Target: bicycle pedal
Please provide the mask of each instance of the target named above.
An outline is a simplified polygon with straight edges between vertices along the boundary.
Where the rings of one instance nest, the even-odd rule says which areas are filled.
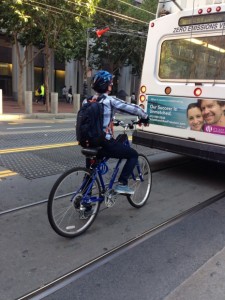
[[[117,194],[113,191],[115,190],[108,190],[105,194],[104,198],[105,206],[109,208],[110,208],[115,205],[116,200],[116,196]]]

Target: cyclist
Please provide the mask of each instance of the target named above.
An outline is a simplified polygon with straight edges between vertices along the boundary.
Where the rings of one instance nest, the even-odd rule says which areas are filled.
[[[128,185],[128,179],[132,172],[136,164],[138,159],[138,155],[137,151],[132,148],[124,146],[124,144],[113,138],[112,126],[111,126],[115,113],[126,113],[130,115],[137,115],[140,119],[140,123],[145,124],[149,124],[149,118],[142,108],[137,105],[127,103],[115,97],[109,95],[112,90],[113,80],[113,76],[109,72],[102,70],[95,74],[92,80],[92,88],[99,96],[100,101],[98,102],[103,102],[104,107],[103,124],[103,129],[106,133],[106,137],[101,146],[101,148],[98,153],[98,158],[106,157],[109,158],[127,159],[119,177],[119,181],[118,185],[114,189],[116,193],[123,194],[134,194],[134,192]]]

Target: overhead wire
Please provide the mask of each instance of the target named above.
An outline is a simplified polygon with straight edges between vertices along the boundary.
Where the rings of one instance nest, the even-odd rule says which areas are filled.
[[[71,11],[59,8],[45,3],[40,2],[33,0],[25,0],[26,4],[27,4],[33,7],[37,7],[39,5],[40,8],[43,8],[51,12],[53,12],[58,13],[62,15],[62,12],[66,12],[80,17],[83,17],[82,15],[78,14],[74,13],[76,12],[71,12]],[[31,2],[35,4],[28,3]],[[87,19],[87,17],[84,17],[85,18]]]
[[[67,12],[75,15],[81,17],[86,18],[79,14],[77,14],[74,12],[69,11],[65,9],[63,9],[47,4],[42,3],[38,1],[32,0],[26,0],[26,3],[31,6],[34,7],[36,7],[47,10],[47,11],[55,13],[62,15],[62,12]],[[116,27],[115,26],[111,26],[110,28],[115,31],[111,31],[112,34],[121,34],[132,35],[138,37],[142,37],[146,38],[147,34],[145,34],[142,32],[137,31],[129,29],[121,29],[121,27],[119,32],[118,32]],[[67,1],[70,2],[72,1]],[[28,3],[31,2],[33,3]]]
[[[131,4],[127,2],[121,0],[117,0],[117,1],[129,6],[130,6],[135,9],[140,10],[147,13],[152,15],[155,16],[156,16],[156,14],[144,9],[137,6]]]
[[[146,24],[150,24],[146,22],[139,19],[134,18],[120,13],[114,12],[111,11],[98,6],[94,6],[95,9],[96,7],[97,12],[103,13],[108,15],[110,16],[117,17],[123,20],[125,19],[125,20],[133,22],[137,22]],[[86,6],[86,4],[82,2],[80,3],[74,3],[73,1],[69,1],[69,0],[66,2],[70,2],[68,3],[84,6]]]
[[[96,7],[98,12],[103,13],[112,17],[118,18],[119,19],[123,19],[121,20],[126,21],[134,23],[138,22],[144,24],[148,25],[149,23],[135,18],[131,17],[115,12],[110,11],[106,9],[95,6]],[[88,19],[87,17],[68,10],[59,8],[48,4],[33,0],[26,0],[26,3],[32,6],[31,2],[43,8],[47,8],[50,10],[51,8],[53,12],[66,12],[77,16],[83,18]],[[69,3],[76,5],[86,6],[86,4],[82,2],[78,4],[68,0]]]

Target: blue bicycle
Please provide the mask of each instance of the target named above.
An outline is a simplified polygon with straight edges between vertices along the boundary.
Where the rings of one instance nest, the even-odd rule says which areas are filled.
[[[53,186],[48,199],[48,217],[51,225],[55,232],[62,236],[71,238],[78,236],[86,231],[94,221],[99,211],[100,205],[104,202],[106,207],[111,207],[115,204],[118,194],[113,190],[114,184],[118,182],[118,175],[124,160],[120,159],[114,159],[108,158],[98,159],[97,154],[100,148],[83,148],[82,153],[91,160],[91,165],[90,169],[82,167],[76,167],[69,170],[60,176]],[[137,164],[129,179],[128,185],[135,191],[133,195],[124,194],[127,198],[129,202],[133,207],[138,208],[142,207],[147,201],[151,191],[152,176],[149,162],[146,156],[139,154]],[[132,121],[128,124],[124,124],[123,121],[115,120],[113,125],[121,126],[125,129],[123,134],[118,135],[117,139],[121,141],[129,148],[130,145],[127,134],[124,132],[128,129],[133,129],[135,124],[138,124],[138,121]]]

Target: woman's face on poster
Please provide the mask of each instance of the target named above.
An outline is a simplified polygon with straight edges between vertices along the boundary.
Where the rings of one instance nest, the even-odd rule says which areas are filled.
[[[191,130],[197,131],[201,131],[203,126],[204,122],[201,110],[197,107],[194,107],[189,109],[187,114],[189,125]]]

